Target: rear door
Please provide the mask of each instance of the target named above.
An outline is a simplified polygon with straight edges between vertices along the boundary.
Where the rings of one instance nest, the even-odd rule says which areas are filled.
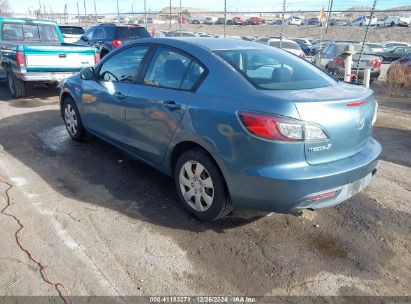
[[[136,78],[140,67],[150,46],[141,45],[127,48],[115,54],[104,61],[98,71],[96,71],[96,80],[90,81],[83,81],[83,89],[81,97],[83,104],[83,119],[86,126],[94,132],[119,145],[125,144],[125,108],[129,93],[135,85]]]
[[[174,133],[178,131],[178,127],[181,119],[187,107],[194,95],[194,90],[199,83],[206,72],[205,68],[198,62],[189,56],[173,49],[169,49],[165,47],[158,47],[144,77],[141,84],[134,87],[130,93],[126,105],[127,143],[128,149],[138,156],[151,163],[158,164],[162,159],[170,141]]]

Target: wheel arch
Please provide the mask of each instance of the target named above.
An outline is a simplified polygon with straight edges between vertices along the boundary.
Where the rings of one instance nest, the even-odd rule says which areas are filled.
[[[75,99],[72,94],[68,89],[64,89],[60,96],[60,113],[63,118],[63,104],[66,99],[67,98],[69,97],[72,98],[76,103]]]

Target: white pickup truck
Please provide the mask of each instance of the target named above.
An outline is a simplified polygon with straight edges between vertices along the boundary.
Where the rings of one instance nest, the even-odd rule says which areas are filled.
[[[392,26],[390,27],[399,26],[404,26],[408,27],[409,26],[411,22],[411,18],[407,17],[393,16],[387,16],[381,21],[377,22],[377,26]]]

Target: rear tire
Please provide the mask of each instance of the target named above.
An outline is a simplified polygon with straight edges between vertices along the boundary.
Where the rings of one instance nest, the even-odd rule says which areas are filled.
[[[87,133],[82,124],[82,121],[78,110],[76,105],[74,101],[71,97],[66,97],[63,104],[63,117],[65,124],[67,130],[71,138],[76,141],[83,141],[85,138]]]
[[[24,97],[26,96],[26,83],[22,80],[16,77],[16,76],[9,66],[6,66],[6,71],[8,87],[10,92],[11,96],[15,98]]]
[[[181,203],[186,210],[197,218],[202,221],[213,221],[228,215],[233,209],[233,205],[228,193],[224,179],[217,166],[208,154],[203,149],[193,149],[185,152],[180,156],[176,164],[174,172],[174,177],[177,194]]]

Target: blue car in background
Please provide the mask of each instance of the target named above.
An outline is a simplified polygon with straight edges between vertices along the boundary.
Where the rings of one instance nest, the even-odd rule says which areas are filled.
[[[377,104],[370,89],[337,81],[309,63],[291,54],[271,46],[233,39],[193,38],[159,38],[140,40],[126,44],[110,53],[94,67],[86,68],[63,83],[60,97],[61,113],[70,136],[77,141],[84,140],[88,133],[99,137],[174,178],[177,194],[184,208],[201,220],[215,220],[229,214],[235,206],[288,213],[334,206],[348,199],[369,185],[378,169],[381,146],[371,135],[377,112]]]
[[[296,42],[300,47],[306,56],[309,56],[313,55],[313,51],[312,46],[310,40],[302,38],[290,38],[290,40],[292,40]]]

